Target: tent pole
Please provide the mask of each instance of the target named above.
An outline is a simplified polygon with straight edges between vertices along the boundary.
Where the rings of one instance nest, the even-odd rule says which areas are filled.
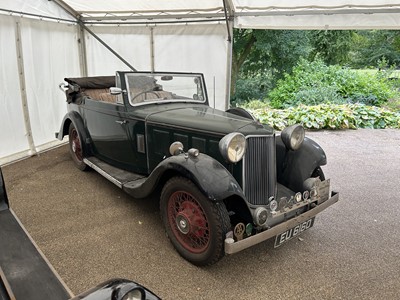
[[[86,47],[85,37],[84,30],[80,25],[78,28],[78,46],[80,66],[81,72],[81,76],[86,77],[88,76],[87,64]]]
[[[111,52],[127,66],[133,71],[138,71],[130,64],[121,56],[107,44],[92,31],[80,20],[78,18],[78,24],[90,34],[106,48]]]
[[[233,4],[231,0],[223,0],[225,18],[226,22],[228,38],[227,41],[228,42],[227,47],[227,55],[226,78],[226,89],[225,93],[226,97],[225,102],[225,110],[229,108],[230,106],[231,75],[232,69],[232,62],[233,40],[232,36],[233,32]]]
[[[225,106],[225,110],[229,108],[230,106],[230,101],[231,81],[232,63],[233,43],[233,41],[227,41],[227,57],[226,76],[226,90],[225,95],[226,93]],[[230,27],[233,31],[233,24],[230,20],[229,25]]]
[[[150,48],[151,70],[153,73],[155,70],[155,64],[154,47],[154,27],[150,27]]]
[[[108,45],[91,30],[87,27],[81,19],[81,15],[63,1],[61,0],[51,0],[77,20],[77,23],[85,30],[90,34],[104,46],[133,71],[138,71],[131,65],[114,50]]]
[[[19,80],[21,96],[22,106],[26,136],[28,141],[30,152],[27,154],[31,156],[37,153],[32,134],[32,130],[31,125],[28,104],[26,90],[25,77],[24,66],[22,46],[20,22],[16,20],[16,38],[15,36],[17,54],[18,68]]]
[[[223,0],[224,12],[226,22],[228,37],[228,42],[231,42],[232,40],[231,33],[231,29],[229,25],[229,20],[230,22],[231,13],[230,15],[231,9],[230,4],[226,4],[226,0]],[[228,14],[227,7],[229,7],[229,16]]]

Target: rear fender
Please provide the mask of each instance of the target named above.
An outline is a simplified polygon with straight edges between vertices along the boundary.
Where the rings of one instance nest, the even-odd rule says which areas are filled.
[[[81,116],[75,111],[69,111],[65,116],[61,124],[61,125],[60,129],[58,133],[56,133],[56,138],[60,140],[63,140],[64,136],[68,135],[69,133],[69,127],[72,122],[79,133],[83,148],[84,154],[86,156],[90,155],[92,152],[91,142],[90,136],[86,129],[85,130],[84,122]]]
[[[319,166],[326,165],[327,161],[325,153],[321,147],[314,141],[306,137],[301,147],[297,151],[287,150],[283,143],[281,138],[277,138],[277,156],[278,182],[279,182],[294,191],[303,191],[303,182],[312,175],[313,171]]]

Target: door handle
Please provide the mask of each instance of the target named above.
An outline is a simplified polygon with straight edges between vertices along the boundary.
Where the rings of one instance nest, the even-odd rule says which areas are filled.
[[[115,122],[121,125],[125,124],[128,122],[125,120],[119,120],[115,121]]]

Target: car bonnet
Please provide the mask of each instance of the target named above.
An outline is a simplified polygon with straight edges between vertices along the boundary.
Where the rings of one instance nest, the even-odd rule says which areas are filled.
[[[240,132],[244,134],[252,134],[256,132],[265,131],[265,128],[259,123],[249,119],[241,117],[203,105],[198,106],[184,107],[177,107],[151,113],[147,115],[146,122],[149,124],[157,124],[161,126],[171,127],[220,134],[226,134],[232,132]]]

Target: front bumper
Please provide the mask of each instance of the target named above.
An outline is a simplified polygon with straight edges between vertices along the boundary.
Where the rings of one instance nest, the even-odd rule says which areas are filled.
[[[284,232],[289,229],[294,227],[315,216],[319,213],[335,203],[339,200],[339,193],[332,192],[332,196],[324,202],[309,210],[298,216],[277,225],[269,229],[257,234],[235,242],[230,238],[225,239],[225,254],[234,254],[259,243],[269,239]]]

